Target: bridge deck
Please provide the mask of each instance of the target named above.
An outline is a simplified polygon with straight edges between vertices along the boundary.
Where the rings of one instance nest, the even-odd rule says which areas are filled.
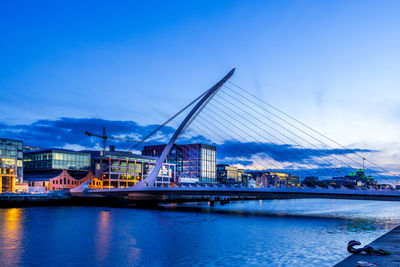
[[[298,198],[317,198],[340,199],[374,200],[391,201],[400,201],[400,192],[393,190],[359,190],[337,189],[281,188],[251,188],[239,187],[235,188],[221,187],[185,187],[163,188],[155,187],[135,188],[130,188],[90,190],[84,192],[74,192],[73,195],[100,197],[127,197],[133,200],[154,200],[171,202],[176,201],[185,201],[183,200],[194,201],[208,199],[212,199],[215,197],[228,197],[244,199],[265,199]]]

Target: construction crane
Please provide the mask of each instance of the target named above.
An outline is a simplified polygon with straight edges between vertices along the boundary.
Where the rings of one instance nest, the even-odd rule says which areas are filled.
[[[103,135],[94,134],[87,131],[85,131],[85,133],[88,137],[89,136],[100,138],[104,140],[102,140],[103,144],[103,151],[105,151],[106,147],[106,140],[110,139],[115,140],[130,142],[134,142],[135,143],[139,142],[139,140],[135,140],[122,138],[117,137],[109,136],[106,135],[106,129],[107,128],[103,127]]]

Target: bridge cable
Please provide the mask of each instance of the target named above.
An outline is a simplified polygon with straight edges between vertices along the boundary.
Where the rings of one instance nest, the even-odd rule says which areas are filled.
[[[234,131],[236,134],[244,140],[246,141],[246,139],[241,135]],[[203,112],[202,115],[206,115],[214,120],[216,120],[207,114],[208,113]],[[261,144],[264,145],[266,145],[260,142],[259,142],[253,137],[246,133],[249,136],[256,140],[256,142]],[[298,166],[296,163],[290,160],[287,161]],[[208,124],[213,124],[211,125],[216,126],[208,120],[206,120]],[[225,134],[227,133],[220,129],[222,128],[217,128],[220,130],[218,131],[223,131]],[[235,126],[238,129],[245,133],[244,131],[239,128]],[[273,164],[272,165],[277,168],[277,166]],[[205,127],[209,129],[207,126],[203,125]],[[271,147],[269,147],[267,148],[271,150]],[[286,168],[282,163],[281,162],[282,166],[284,166]],[[221,122],[218,123],[222,124]],[[227,134],[229,137],[230,135]],[[240,142],[239,140],[236,141]],[[209,104],[212,105],[212,104],[213,103]],[[224,125],[225,127],[227,126],[225,125]],[[233,131],[232,128],[231,131]],[[279,151],[278,154],[280,154]],[[304,164],[304,165],[308,166],[305,164]],[[215,112],[214,114],[216,114]],[[280,169],[279,167],[278,169]],[[312,169],[311,167],[310,169]],[[306,170],[305,168],[304,170]]]
[[[256,111],[249,106],[238,100],[233,97],[225,92],[222,93],[229,95],[230,96],[237,101],[240,102],[248,107],[254,111],[260,114],[264,117],[273,122],[282,128],[283,128],[292,133],[309,144],[313,146],[318,149],[320,149],[318,147],[296,134],[286,128],[266,117],[260,113]],[[323,142],[319,140],[295,126],[285,120],[274,114],[269,111],[262,108],[265,111],[271,114],[285,122],[298,130],[299,130],[312,138],[323,144],[329,148],[333,150],[336,150]],[[379,177],[391,183],[393,183],[393,182],[381,176],[380,176],[378,172],[377,172],[372,169],[369,170],[377,174],[378,174],[378,178]],[[340,160],[336,157],[330,154],[323,150],[320,151],[322,151],[330,157],[331,157],[343,163],[344,162]],[[358,162],[357,162],[346,155],[344,154],[339,155],[342,156],[358,164],[360,163]],[[228,86],[224,86],[227,88],[234,92],[235,92],[235,91],[228,87]],[[236,93],[240,95],[241,97],[246,98],[246,97],[236,92]],[[345,148],[345,150],[349,151],[353,153],[351,150]],[[351,166],[345,163],[348,167],[352,168]],[[256,104],[250,100],[248,100],[254,104]]]
[[[255,141],[251,141],[249,142],[257,143],[267,148],[267,150],[273,151],[286,161],[292,163],[292,165],[296,165],[299,169],[304,169],[302,170],[307,171],[307,169],[305,169],[297,164],[297,162],[288,158],[284,156],[285,154],[286,153],[281,153],[276,147],[274,150],[273,146],[270,146],[265,143],[259,141],[253,136],[244,131],[240,128],[234,125],[233,126],[253,139]],[[305,162],[300,163],[306,166],[311,170],[317,171],[317,170]],[[260,136],[269,142],[269,144],[273,144],[273,142],[269,139],[257,133]],[[214,118],[203,112],[203,114],[205,114],[211,118],[212,119],[216,121]],[[241,123],[244,127],[250,130],[252,129],[248,127],[247,127],[243,124]],[[314,161],[317,166],[321,164]],[[244,137],[238,134],[238,133],[234,131],[235,133],[243,138]],[[328,176],[332,175],[329,172]],[[309,160],[313,161],[310,157]],[[210,104],[211,107],[214,104]],[[217,115],[221,118],[223,118],[221,116]],[[223,125],[223,123],[219,122],[219,123]],[[304,158],[308,158],[306,155]],[[270,135],[273,137],[275,137],[276,136]],[[267,131],[267,134],[270,134]],[[283,144],[285,145],[284,141]],[[298,159],[300,160],[299,156]],[[232,128],[231,131],[233,131]],[[277,138],[276,138],[276,139],[280,140]],[[246,138],[245,141],[247,141]],[[218,113],[213,113],[216,114]],[[327,174],[323,175],[324,176]]]
[[[224,138],[217,133],[211,129],[207,126],[202,123],[198,120],[195,122],[201,124],[202,127],[197,127],[199,126],[195,125],[196,128],[205,134],[207,135],[209,135],[202,130],[204,128],[210,129],[208,130],[212,131],[215,134],[221,137],[222,141],[223,139]],[[268,162],[278,170],[281,169],[281,168],[277,166],[273,163],[267,159],[264,159]],[[270,169],[270,168],[266,166],[262,163],[254,159],[251,159],[254,161],[265,167],[266,169]],[[231,136],[230,137],[231,139],[237,142],[241,142],[235,138]],[[245,149],[239,148],[241,152],[248,152],[244,150]],[[220,131],[224,133],[224,134],[228,134],[222,130]],[[212,123],[207,122],[207,123],[212,124]],[[244,155],[242,154],[237,154],[240,155]]]
[[[269,160],[265,158],[263,159],[265,160],[276,168],[276,170],[282,170],[282,168],[283,166],[283,169],[288,169],[282,162],[274,160],[275,162],[279,162],[282,166],[282,167],[280,167],[277,166]],[[220,131],[229,136],[230,136],[231,139],[239,143],[243,143],[242,142],[223,131],[224,130],[219,129],[219,131]],[[262,163],[258,161],[255,159],[249,159],[259,164],[260,165],[264,166],[265,169],[271,169]],[[242,151],[243,151],[245,155],[247,153],[250,151],[242,149],[240,145],[238,148]],[[311,168],[309,169],[311,170],[306,169],[302,169],[307,172],[311,172],[311,174],[314,175],[311,171],[315,169]],[[288,160],[288,162],[290,162],[294,165],[298,166],[295,162]],[[198,119],[197,122],[201,123],[203,126],[204,127],[209,129],[206,125],[202,124]],[[244,137],[236,133],[238,135],[243,139],[246,141],[248,141],[247,140],[243,138]],[[210,124],[215,125],[208,121],[207,119],[207,123]],[[253,149],[253,153],[257,151]],[[254,153],[254,155],[260,154],[258,153]],[[244,154],[239,154],[239,156],[242,155]],[[270,147],[267,148],[271,149]],[[298,168],[301,169],[303,168]]]
[[[279,112],[310,130],[327,139],[342,148],[361,158],[394,177],[398,176],[388,170],[367,159],[361,155],[354,151],[344,146],[323,134],[309,126],[305,124],[291,116],[277,108],[251,93],[243,88],[237,85],[232,82],[228,81],[231,84],[237,88],[245,92],[249,95],[262,102],[268,106]],[[328,147],[329,149],[335,149],[324,142],[318,139],[306,132],[305,132],[289,122],[275,114],[263,108],[263,110],[271,114],[281,120],[307,135]],[[241,94],[237,92],[231,88],[224,86],[227,88],[256,105],[258,105]],[[360,163],[351,158],[344,154],[342,156],[360,165]],[[391,183],[393,182],[383,177],[377,176]],[[373,172],[379,174],[372,169],[369,169]]]
[[[215,100],[216,102],[221,105],[225,107],[231,111],[232,112],[243,118],[243,116],[239,114],[235,111],[229,108],[225,105],[220,102],[216,99]],[[276,131],[298,145],[302,147],[303,147],[302,145],[297,142],[286,135],[274,129]],[[219,110],[223,112],[228,116],[237,121],[243,125],[242,123],[232,116],[225,112],[220,109],[212,104],[209,105],[212,105]],[[280,142],[285,143],[275,136],[272,135],[263,129],[262,128],[258,128],[260,129],[266,133],[272,136],[276,139],[282,141]],[[331,166],[333,165],[331,162],[324,158],[318,155],[316,155],[320,158],[325,161]],[[272,127],[259,120],[262,123],[268,127],[272,128],[273,129]],[[241,108],[236,106],[236,108],[240,109],[243,111]],[[255,127],[259,127],[253,123],[252,123]],[[258,133],[256,133],[260,136],[264,138],[265,138]],[[300,149],[299,151],[304,155],[304,154]],[[306,149],[304,149],[307,151],[310,151]],[[246,112],[247,114],[252,115],[250,114]],[[227,101],[226,99],[223,100]],[[309,159],[312,160],[312,158]]]

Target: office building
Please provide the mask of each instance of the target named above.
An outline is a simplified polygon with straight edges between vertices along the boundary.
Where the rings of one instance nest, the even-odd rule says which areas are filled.
[[[91,162],[90,158],[90,154],[68,150],[62,149],[42,149],[44,150],[28,151],[24,152],[24,169],[25,173],[35,172],[39,172],[45,170],[57,169],[66,170],[84,170],[89,171]]]
[[[237,183],[235,182],[241,183],[242,179],[242,176],[237,167],[226,164],[217,164],[217,181],[220,183],[226,184],[227,183]]]
[[[252,180],[252,175],[244,170],[231,165],[225,164],[217,164],[217,180],[219,183],[226,184],[239,184],[244,186],[248,186],[249,181]]]
[[[199,144],[186,144],[182,145],[178,144],[174,144],[167,158],[166,162],[176,165],[176,173],[178,180],[185,179],[192,179],[193,181],[197,181],[201,183],[216,183],[217,179],[216,160],[216,147],[211,145],[203,144],[197,143]],[[165,144],[160,145],[143,146],[142,154],[143,156],[159,157],[166,146]]]
[[[31,192],[43,192],[51,190],[65,190],[73,188],[85,181],[94,178],[93,174],[90,171],[90,166],[91,160],[90,155],[91,154],[62,149],[52,148],[54,149],[26,150],[24,153],[23,163],[24,167],[24,179],[28,184],[28,190]],[[100,186],[99,181],[92,180],[91,187],[96,188]]]
[[[91,156],[91,171],[95,174],[93,175],[103,181],[103,188],[124,188],[132,186],[141,181],[153,170],[157,159],[153,157],[138,155],[136,155],[130,152],[122,151],[117,151],[112,148],[108,151],[84,151],[85,153],[89,153]],[[171,163],[164,163],[158,177],[157,178],[156,185],[161,186],[167,186],[175,181],[175,165]]]

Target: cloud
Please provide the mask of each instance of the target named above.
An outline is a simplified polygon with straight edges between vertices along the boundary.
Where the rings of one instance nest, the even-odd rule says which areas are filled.
[[[76,150],[91,149],[100,149],[102,145],[102,139],[94,137],[89,137],[85,135],[86,131],[101,135],[103,127],[106,127],[108,135],[137,140],[141,139],[159,126],[157,125],[141,125],[133,121],[117,121],[94,118],[62,118],[54,120],[39,120],[30,124],[8,125],[0,122],[0,136],[10,138],[23,140],[25,145],[47,148],[56,147]],[[323,167],[328,168],[333,167],[322,159],[332,156],[339,157],[345,155],[349,155],[360,152],[376,152],[368,149],[318,149],[304,148],[288,144],[281,144],[254,142],[239,142],[231,140],[227,140],[217,143],[195,132],[185,131],[178,140],[178,144],[193,143],[207,143],[217,146],[217,158],[220,163],[238,164],[242,166],[252,166],[256,160],[263,162],[266,160],[294,168],[301,166],[305,168]],[[155,144],[166,143],[175,131],[175,127],[165,126],[145,144]],[[115,145],[118,149],[125,150],[131,148],[134,144],[123,141],[111,140],[107,140],[108,145]],[[137,148],[140,152],[141,147]]]
[[[320,161],[325,157],[334,156],[340,156],[362,152],[375,152],[377,151],[366,149],[319,149],[303,148],[289,144],[282,144],[247,142],[245,143],[232,141],[228,141],[218,146],[218,155],[221,160],[225,158],[234,156],[239,157],[251,158],[254,154],[263,157],[267,157],[275,161],[280,162],[300,163],[305,164],[310,163],[310,161],[315,161],[315,158],[319,158]],[[319,165],[325,165],[329,163],[326,162],[319,162]]]
[[[36,146],[46,148],[56,147],[63,148],[93,148],[102,146],[102,140],[99,138],[85,136],[85,130],[96,134],[102,135],[102,129],[106,126],[107,134],[113,136],[120,136],[129,139],[140,139],[155,129],[159,125],[140,125],[133,121],[114,121],[95,118],[61,118],[56,120],[39,120],[29,124],[12,125],[0,124],[0,136],[5,137],[23,140],[25,145]],[[166,126],[158,133],[154,142],[158,143],[163,141],[174,132],[174,128]],[[133,144],[128,142],[112,140],[107,140],[107,145],[115,145],[121,149],[129,149]]]

